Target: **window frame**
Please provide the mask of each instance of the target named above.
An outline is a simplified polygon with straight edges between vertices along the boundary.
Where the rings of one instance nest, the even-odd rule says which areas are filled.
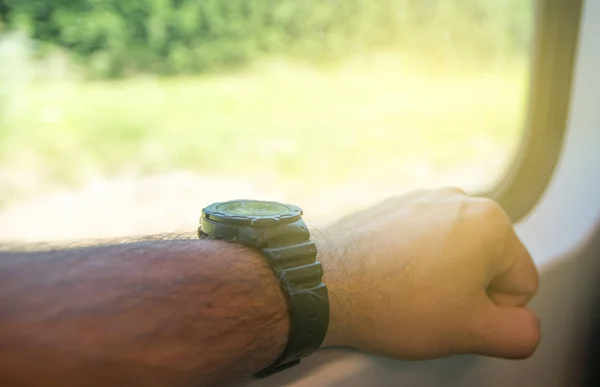
[[[525,122],[525,131],[518,149],[499,183],[491,190],[481,194],[497,201],[509,215],[513,222],[518,222],[531,212],[539,201],[550,182],[561,153],[568,117],[575,59],[578,44],[582,4],[583,0],[539,0],[536,5],[533,48],[532,53],[527,116]]]

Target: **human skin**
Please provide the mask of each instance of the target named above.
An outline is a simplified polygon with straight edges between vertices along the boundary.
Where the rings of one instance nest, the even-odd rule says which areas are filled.
[[[207,386],[240,384],[275,360],[286,345],[290,325],[286,302],[274,275],[257,250],[216,240],[163,239],[48,250],[0,252],[0,386],[15,386]],[[466,353],[516,359],[526,358],[534,352],[540,339],[540,321],[526,306],[538,289],[538,274],[530,256],[515,233],[506,213],[492,200],[469,197],[459,189],[449,188],[438,190],[413,192],[348,216],[324,229],[313,232],[330,297],[330,324],[323,346],[336,345],[351,346],[366,352],[407,360],[428,359]]]

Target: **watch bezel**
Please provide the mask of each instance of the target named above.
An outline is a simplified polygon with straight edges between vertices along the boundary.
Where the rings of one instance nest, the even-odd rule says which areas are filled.
[[[270,227],[294,222],[300,219],[304,212],[297,206],[274,201],[270,201],[242,199],[228,201],[213,203],[202,210],[202,216],[209,220],[223,223],[247,226],[266,227]],[[227,213],[219,208],[225,205],[244,203],[248,202],[264,204],[284,207],[288,210],[275,215],[240,215]]]

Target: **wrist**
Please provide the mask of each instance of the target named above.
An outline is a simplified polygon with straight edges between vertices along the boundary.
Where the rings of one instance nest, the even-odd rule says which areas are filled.
[[[333,346],[348,345],[345,330],[348,319],[346,316],[348,292],[344,290],[345,282],[342,277],[340,267],[341,258],[339,252],[336,252],[332,242],[328,236],[322,233],[315,232],[311,238],[317,247],[317,260],[320,261],[324,271],[323,279],[323,283],[327,286],[329,298],[330,310],[329,324],[326,336],[321,347]]]

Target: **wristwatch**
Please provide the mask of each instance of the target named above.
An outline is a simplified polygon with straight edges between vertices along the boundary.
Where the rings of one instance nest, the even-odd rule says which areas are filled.
[[[211,204],[202,210],[198,234],[201,239],[207,238],[218,239],[251,247],[259,250],[277,278],[287,301],[290,318],[290,332],[287,344],[281,355],[271,364],[253,376],[261,378],[298,364],[301,358],[308,356],[317,350],[324,340],[329,323],[329,304],[327,288],[322,282],[323,270],[320,262],[316,259],[317,251],[315,244],[311,241],[308,227],[302,218],[303,212],[298,206],[269,201],[245,200],[234,200]]]

